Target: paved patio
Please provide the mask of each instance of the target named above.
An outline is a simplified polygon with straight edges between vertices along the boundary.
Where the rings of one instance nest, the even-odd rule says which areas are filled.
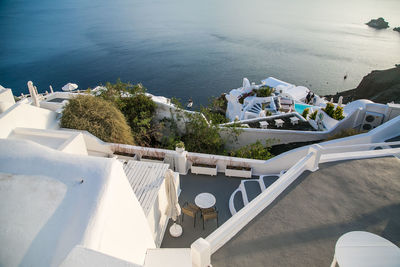
[[[350,231],[368,231],[379,235],[400,246],[400,160],[393,157],[387,158],[365,159],[321,164],[319,170],[313,173],[308,172],[303,174],[280,196],[226,244],[213,254],[211,259],[212,265],[216,267],[225,266],[330,266],[334,252],[334,247],[338,238],[343,234]]]
[[[234,190],[236,190],[240,183],[241,178],[227,177],[223,174],[219,173],[217,176],[199,175],[189,173],[186,175],[180,175],[181,187],[182,191],[179,198],[179,202],[182,206],[186,201],[193,203],[196,196],[203,192],[208,192],[212,194],[216,197],[216,205],[218,210],[219,222],[219,226],[231,217],[229,209],[229,199]],[[193,227],[193,218],[185,215],[183,223],[183,235],[178,238],[171,237],[168,231],[172,222],[170,219],[161,247],[168,248],[188,248],[196,240],[200,237],[206,237],[217,228],[216,220],[210,220],[205,223],[205,230],[203,230],[202,221],[199,215],[197,216],[196,227]]]

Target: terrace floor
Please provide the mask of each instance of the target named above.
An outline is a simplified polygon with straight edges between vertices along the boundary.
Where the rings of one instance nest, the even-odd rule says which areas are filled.
[[[379,235],[398,245],[400,244],[400,159],[392,157],[356,160],[320,164],[320,169],[314,173],[308,172],[304,173],[277,198],[274,202],[247,225],[234,237],[212,255],[211,264],[216,267],[225,266],[329,266],[333,258],[335,244],[339,237],[348,231],[368,231]]]
[[[179,197],[179,202],[181,206],[187,201],[195,204],[194,200],[197,195],[204,192],[208,192],[212,194],[216,197],[216,205],[218,210],[219,224],[220,225],[230,218],[231,214],[229,210],[229,199],[231,195],[238,187],[241,181],[241,178],[227,177],[222,173],[218,173],[218,176],[199,175],[193,174],[189,172],[187,175],[180,175],[180,179],[181,193]],[[188,248],[196,240],[201,237],[205,238],[206,237],[217,228],[216,220],[210,220],[205,223],[205,229],[204,231],[200,216],[197,216],[196,227],[193,226],[193,218],[185,215],[183,223],[183,233],[181,237],[175,238],[169,234],[169,228],[172,224],[172,220],[169,221],[161,246],[164,248]]]

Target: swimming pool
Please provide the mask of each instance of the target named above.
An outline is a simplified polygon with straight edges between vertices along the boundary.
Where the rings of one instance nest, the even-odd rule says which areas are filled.
[[[295,104],[295,108],[296,112],[299,112],[297,113],[302,114],[304,110],[304,109],[312,107],[311,105],[296,103]]]

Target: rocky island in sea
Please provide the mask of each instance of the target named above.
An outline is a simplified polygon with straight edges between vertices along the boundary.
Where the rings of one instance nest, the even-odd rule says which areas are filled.
[[[375,102],[381,103],[385,104],[392,101],[396,102],[400,102],[400,64],[397,64],[394,68],[383,70],[375,70],[365,76],[357,87],[357,88],[341,92],[334,95],[330,95],[324,96],[328,99],[333,97],[334,101],[338,101],[339,96],[343,96],[343,102],[346,103],[359,99],[369,99]]]
[[[385,29],[389,27],[389,23],[384,20],[385,19],[381,17],[377,19],[372,19],[367,23],[365,24],[367,25],[374,28],[379,29]]]

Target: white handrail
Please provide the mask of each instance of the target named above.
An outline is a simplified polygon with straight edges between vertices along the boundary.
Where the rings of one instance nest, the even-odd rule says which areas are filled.
[[[275,182],[264,191],[235,214],[222,225],[213,232],[205,239],[208,243],[210,247],[210,253],[212,254],[225,244],[262,211],[267,207],[294,181],[306,170],[315,171],[318,167],[318,163],[348,159],[379,157],[391,155],[400,155],[400,148],[390,148],[378,150],[354,151],[354,148],[368,148],[380,146],[387,146],[400,144],[400,141],[395,142],[389,142],[370,144],[362,144],[346,146],[328,147],[322,147],[318,144],[311,147],[308,154],[302,158]],[[327,153],[331,149],[349,148],[353,148],[353,152]]]
[[[400,145],[400,141],[396,141],[394,142],[388,142],[372,143],[356,144],[352,145],[338,146],[321,146],[324,153],[325,152],[330,150],[339,149],[343,149],[351,151],[352,150],[355,148],[365,148],[363,147],[370,149],[368,148],[374,147],[385,146]]]

